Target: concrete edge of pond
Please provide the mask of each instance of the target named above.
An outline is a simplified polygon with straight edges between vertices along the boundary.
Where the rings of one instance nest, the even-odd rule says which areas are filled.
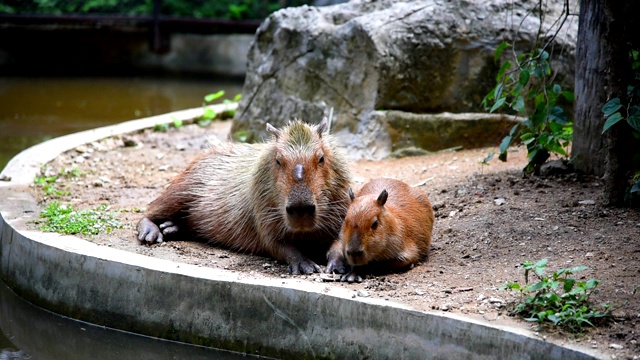
[[[202,109],[192,109],[119,124],[60,137],[29,148],[12,159],[1,173],[12,180],[0,182],[0,278],[21,297],[41,307],[69,317],[113,328],[176,341],[280,358],[421,358],[450,359],[469,358],[584,359],[605,358],[603,353],[586,347],[564,346],[545,341],[525,329],[492,324],[453,314],[422,312],[401,304],[379,299],[358,297],[348,289],[296,279],[253,279],[234,272],[162,260],[94,244],[76,237],[27,230],[26,221],[40,210],[27,189],[42,165],[67,150],[106,137],[145,129],[160,123],[171,123],[175,119],[188,120],[197,116]]]

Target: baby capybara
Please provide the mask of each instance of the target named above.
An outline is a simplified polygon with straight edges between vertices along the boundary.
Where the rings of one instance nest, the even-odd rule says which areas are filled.
[[[355,197],[350,189],[349,192],[352,200],[340,233],[339,241],[334,244],[328,254],[328,264],[325,272],[347,273],[340,279],[347,282],[362,281],[361,271],[365,265],[370,265],[379,270],[393,271],[406,268],[425,257],[429,251],[434,220],[432,205],[423,191],[398,180],[385,178],[373,180],[364,185]]]
[[[268,124],[267,129],[273,136],[270,142],[263,144],[245,144],[227,143],[216,147],[192,161],[183,172],[173,179],[167,189],[149,205],[144,217],[137,225],[138,238],[141,242],[149,244],[161,242],[167,237],[175,237],[176,233],[189,234],[203,240],[244,252],[269,255],[288,264],[289,272],[293,274],[320,272],[320,267],[315,263],[326,259],[326,252],[337,238],[349,201],[348,193],[350,178],[345,162],[327,131],[327,122],[325,118],[319,125],[309,125],[297,120],[279,130]]]

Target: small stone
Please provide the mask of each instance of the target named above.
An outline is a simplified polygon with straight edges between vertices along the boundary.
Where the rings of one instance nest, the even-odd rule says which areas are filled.
[[[595,201],[593,200],[584,200],[577,202],[582,205],[595,205]]]
[[[617,350],[621,350],[625,347],[622,345],[620,345],[618,344],[613,343],[608,346],[611,348]]]
[[[11,181],[11,177],[3,174],[4,175],[0,175],[0,181],[4,181],[7,182]]]
[[[102,181],[98,179],[97,179],[92,182],[92,183],[94,187],[102,187],[104,185]]]
[[[165,154],[161,153],[159,153],[156,155],[156,159],[161,160],[163,157],[164,159]]]
[[[415,289],[415,293],[418,295],[424,295],[425,293],[425,292],[419,289]]]
[[[594,256],[594,254],[590,252],[587,252],[585,255],[586,258],[590,258]]]
[[[159,167],[158,170],[159,171],[167,171],[170,167],[170,165],[163,165]]]
[[[180,151],[184,151],[186,149],[186,145],[182,144],[177,144],[176,147],[177,150]]]
[[[77,147],[76,146],[75,150],[77,153],[82,154],[87,152],[88,151],[88,147],[85,145],[81,145]]]
[[[503,198],[496,198],[498,199],[494,199],[494,201],[495,205],[500,206],[506,203],[506,200]]]
[[[449,304],[444,304],[439,307],[439,309],[442,311],[449,311],[451,307],[451,305]]]
[[[264,263],[263,266],[263,268],[268,269],[266,268],[271,268],[272,266],[272,264],[268,263]]]
[[[493,298],[489,298],[489,302],[495,304],[504,304],[504,300],[503,300],[499,298],[491,297]]]
[[[367,291],[363,290],[358,290],[357,292],[357,296],[360,297],[369,297],[370,295]]]
[[[74,160],[75,163],[79,163],[80,164],[85,162],[85,158],[82,156],[77,156]]]
[[[452,211],[449,213],[449,217],[454,217],[456,215],[457,211],[455,209],[454,211]]]
[[[138,146],[138,142],[132,138],[126,137],[124,138],[123,139],[123,145],[126,147],[134,147]]]

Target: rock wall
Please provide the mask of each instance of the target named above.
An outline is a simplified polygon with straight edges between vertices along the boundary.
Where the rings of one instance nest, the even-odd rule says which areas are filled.
[[[232,133],[243,132],[251,142],[266,137],[265,122],[279,127],[295,117],[317,123],[334,107],[333,131],[349,143],[375,143],[388,129],[383,110],[397,110],[410,113],[469,112],[483,111],[480,102],[495,84],[495,75],[499,66],[494,63],[494,52],[499,43],[506,40],[515,43],[517,48],[530,50],[541,25],[532,4],[525,5],[509,0],[476,1],[472,0],[439,1],[423,0],[404,2],[395,0],[371,1],[356,0],[348,3],[324,7],[300,7],[283,9],[273,14],[261,24],[249,49],[247,69],[243,94],[233,125]],[[568,88],[572,88],[577,21],[572,16],[552,42],[553,66],[558,72],[558,79]],[[388,143],[378,143],[375,151],[354,151],[349,154],[355,158],[377,158],[385,156],[392,149]],[[563,1],[551,0],[542,28],[547,30],[560,15]]]

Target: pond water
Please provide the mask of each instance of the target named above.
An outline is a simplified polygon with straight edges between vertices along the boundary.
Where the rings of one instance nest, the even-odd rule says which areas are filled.
[[[255,360],[259,357],[156,339],[106,328],[78,321],[51,313],[24,301],[9,289],[4,283],[0,281],[0,359],[16,360],[20,359],[55,360],[96,360],[109,359],[128,360],[151,359],[157,360],[184,359],[216,359],[233,360],[250,358]]]
[[[52,138],[66,134],[134,119],[201,106],[205,95],[221,90],[225,90],[225,98],[231,98],[242,91],[242,83],[207,79],[145,78],[126,77],[39,78],[0,77],[0,170],[16,154],[30,146]],[[41,359],[45,360],[102,359],[238,359],[247,355],[231,353],[160,340],[104,328],[62,317],[38,308],[23,301],[0,281],[0,359]]]
[[[23,149],[48,139],[66,134],[134,119],[202,106],[204,95],[225,89],[225,98],[231,98],[242,91],[242,83],[238,81],[227,81],[212,79],[181,79],[173,77],[160,78],[112,77],[78,77],[74,78],[60,77],[27,78],[23,77],[0,77],[0,170],[14,156]]]

